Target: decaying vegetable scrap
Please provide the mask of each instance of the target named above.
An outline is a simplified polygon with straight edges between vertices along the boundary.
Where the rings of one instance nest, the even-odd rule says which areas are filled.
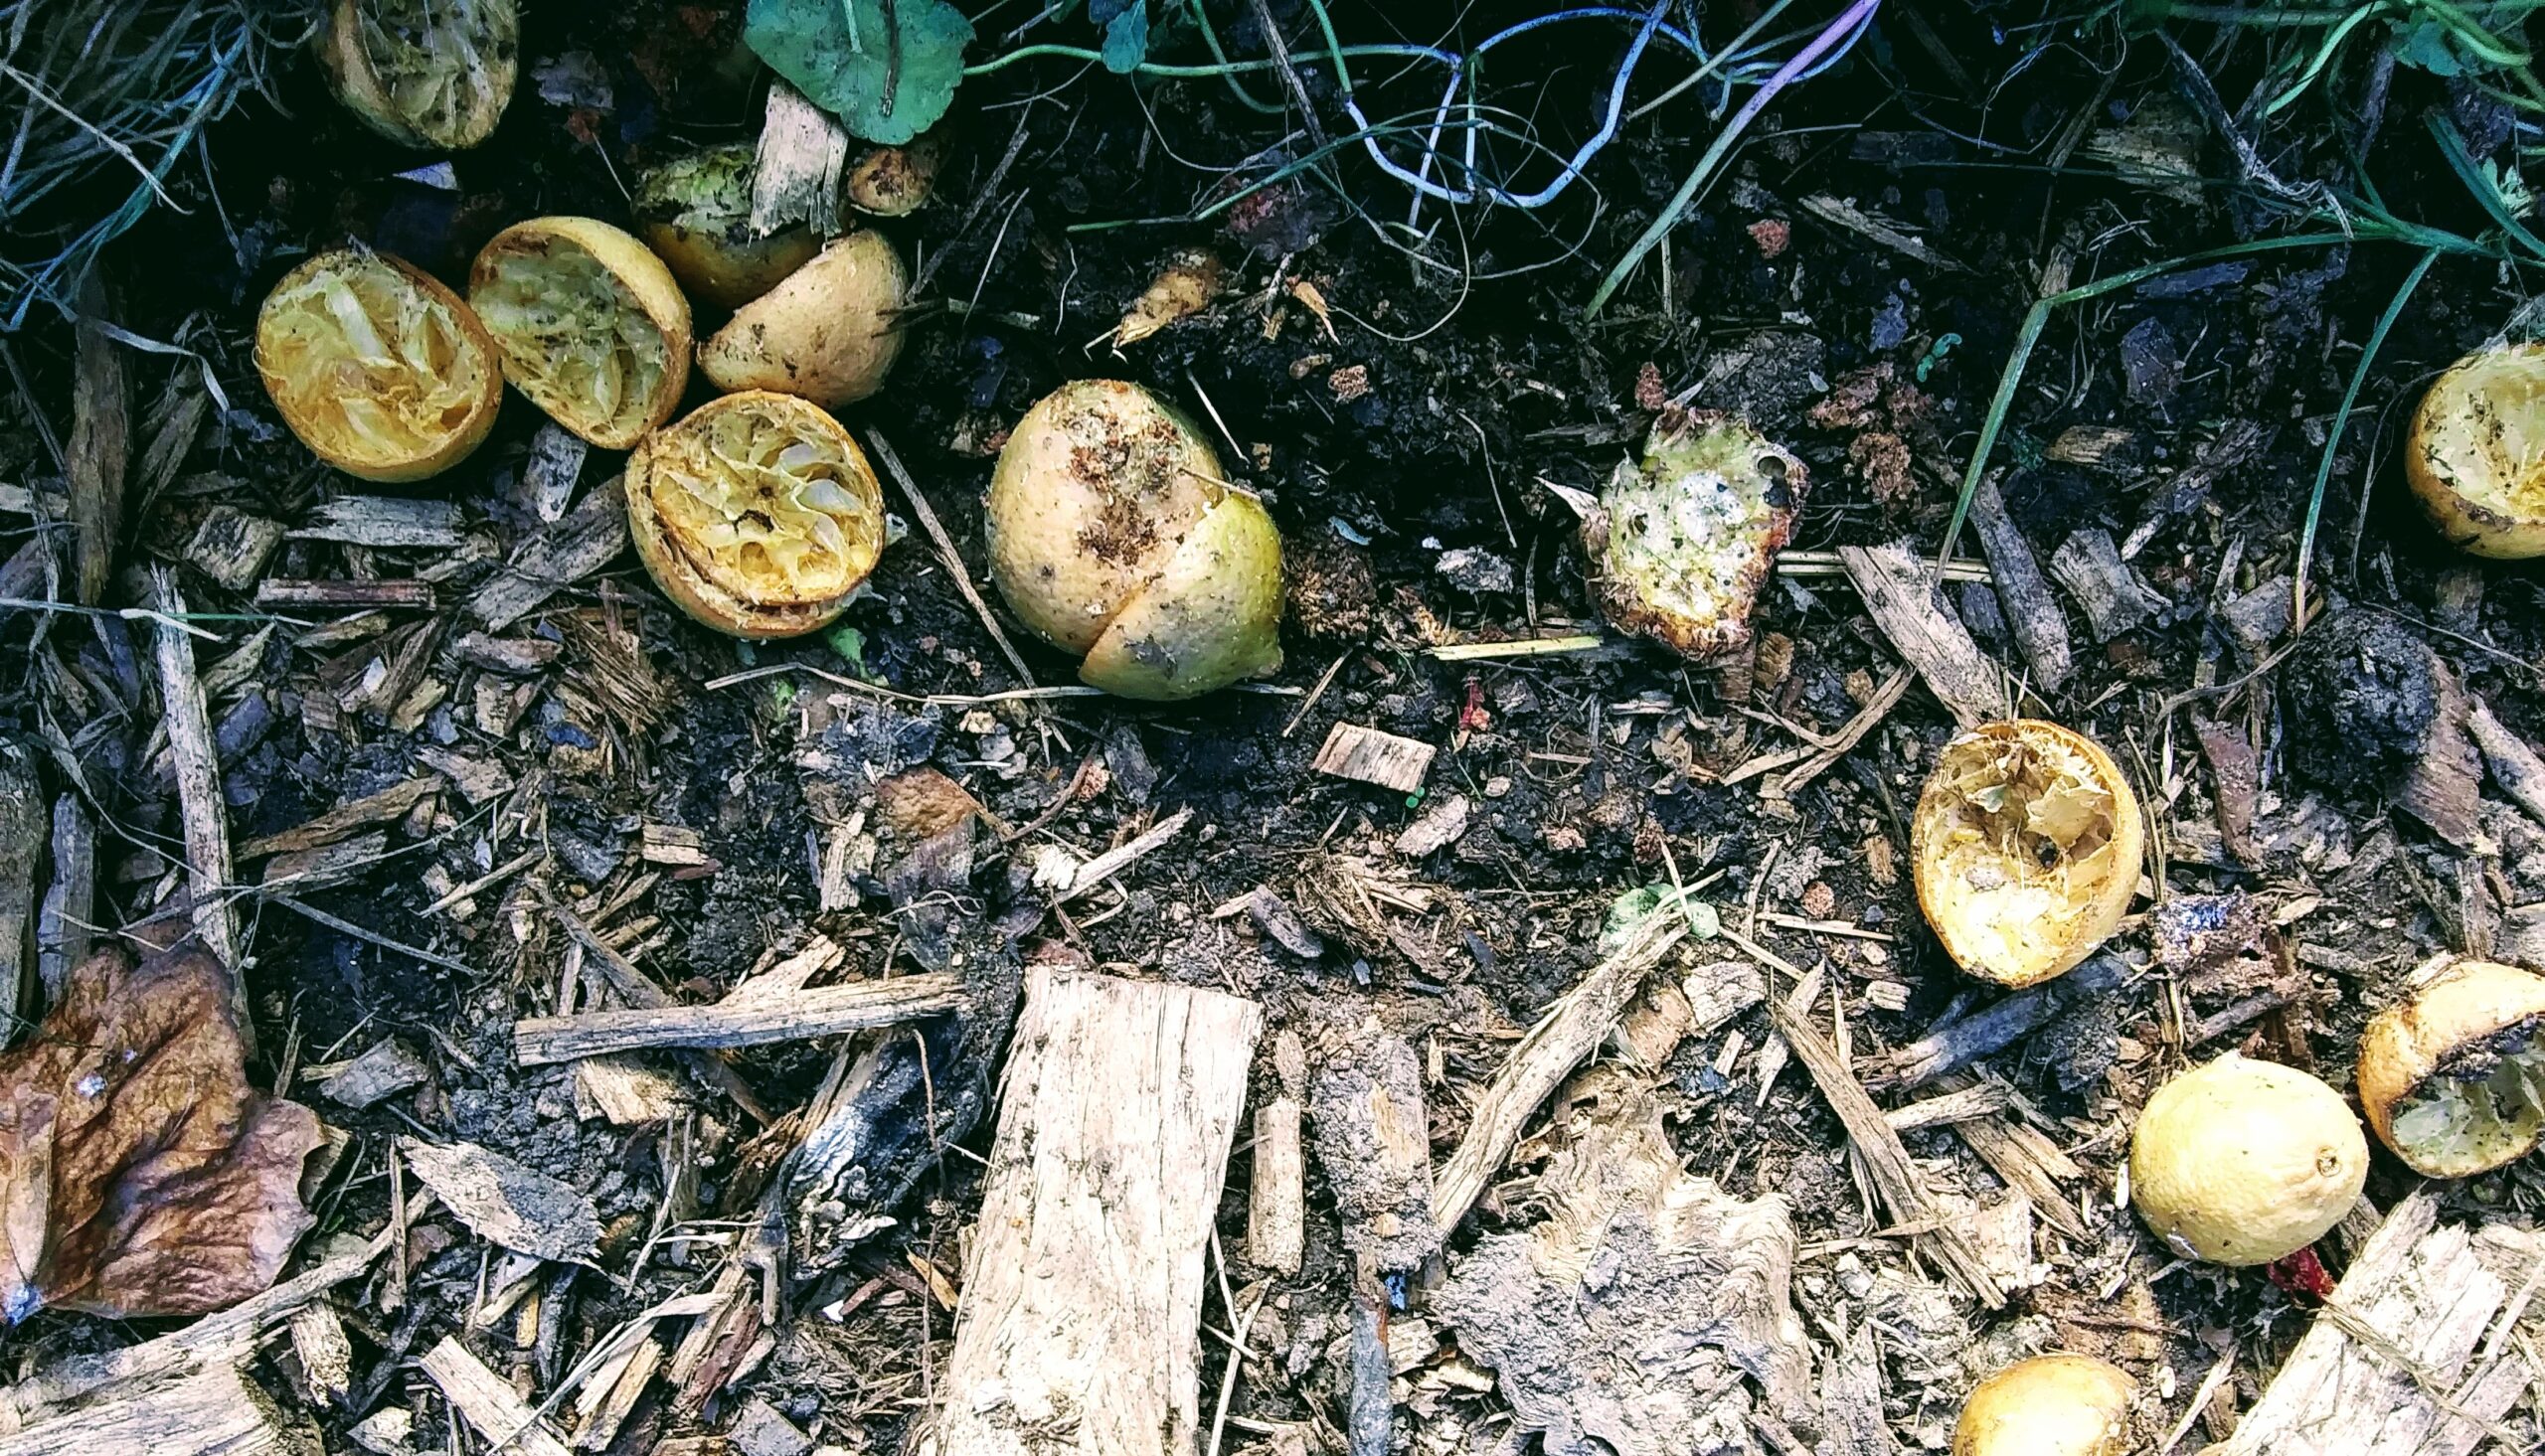
[[[307,1108],[254,1091],[247,1082],[230,973],[206,952],[189,944],[135,961],[121,949],[100,950],[75,968],[61,1000],[32,1038],[0,1057],[0,1315],[14,1324],[43,1309],[81,1310],[122,1318],[201,1314],[233,1304],[270,1285],[313,1216],[300,1201],[301,1168],[321,1140],[317,1119]]]

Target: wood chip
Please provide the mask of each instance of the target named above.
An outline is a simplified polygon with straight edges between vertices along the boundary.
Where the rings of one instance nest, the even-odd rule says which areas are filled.
[[[755,165],[751,230],[761,238],[794,224],[807,224],[823,237],[836,231],[841,214],[839,188],[852,140],[841,123],[781,79],[769,84]]]
[[[1214,991],[1043,968],[1032,969],[1014,1038],[979,1218],[971,1237],[951,1355],[936,1383],[937,1411],[916,1444],[923,1456],[1193,1456],[1197,1448],[1199,1330],[1206,1281],[1205,1258],[1263,1013],[1253,1002]]]
[[[513,786],[514,781],[510,773],[496,761],[428,744],[416,752],[418,761],[445,776],[471,805],[481,805],[501,796]]]
[[[1301,1136],[1302,1114],[1300,1103],[1289,1095],[1276,1095],[1256,1110],[1249,1196],[1248,1259],[1259,1268],[1281,1274],[1295,1274],[1300,1270],[1304,1243],[1304,1162]]]
[[[415,1050],[395,1038],[384,1039],[351,1060],[305,1068],[301,1079],[331,1100],[358,1111],[424,1084],[431,1071]]]
[[[196,677],[193,637],[176,624],[188,610],[168,568],[159,566],[151,571],[153,602],[166,618],[153,624],[154,660],[158,673],[163,713],[175,765],[195,930],[210,951],[226,966],[238,970],[243,949],[230,889],[235,879],[225,798],[205,702]],[[253,1052],[253,1024],[243,982],[233,985],[239,1030]]]
[[[327,541],[373,548],[450,549],[458,547],[463,539],[464,518],[458,502],[441,497],[339,496],[316,507],[302,526],[287,533],[289,539]]]
[[[54,873],[40,909],[37,930],[38,971],[49,1002],[59,1002],[72,968],[87,957],[95,915],[95,828],[85,806],[76,793],[64,793],[54,802],[49,853]]]
[[[518,497],[542,523],[553,524],[562,518],[580,479],[589,449],[587,442],[553,420],[544,420],[534,433],[519,483]]]
[[[473,593],[466,604],[466,613],[489,631],[501,631],[548,600],[551,595],[594,574],[627,548],[628,540],[622,479],[615,476],[590,491],[582,502],[556,523],[520,541],[507,565]]]
[[[255,582],[267,559],[284,536],[280,523],[252,515],[223,503],[207,511],[185,551],[186,562],[228,590],[244,590]]]
[[[1338,721],[1332,728],[1312,764],[1316,771],[1409,794],[1421,788],[1437,749],[1430,743]]]
[[[2051,570],[2078,601],[2098,642],[2106,642],[2146,622],[2153,614],[2156,602],[2124,562],[2110,532],[2098,526],[2074,531],[2052,556]]]
[[[1935,585],[1931,566],[1903,542],[1874,548],[1839,547],[1837,556],[1871,615],[1891,643],[1965,729],[2006,716],[2006,695],[1998,669],[1979,649]]]
[[[554,1430],[514,1389],[452,1337],[446,1337],[422,1358],[418,1366],[438,1385],[451,1405],[470,1426],[493,1447],[519,1456],[572,1456],[567,1446]]]
[[[704,840],[699,831],[678,825],[646,822],[640,828],[640,857],[647,863],[680,867],[700,866],[712,863],[704,848]]]
[[[180,1381],[122,1392],[77,1412],[46,1421],[0,1439],[0,1456],[103,1456],[107,1453],[147,1453],[151,1456],[256,1456],[265,1452],[297,1452],[305,1448],[289,1437],[271,1401],[234,1367],[219,1366]]]
[[[1412,823],[1396,837],[1394,848],[1400,854],[1419,859],[1454,844],[1466,831],[1471,809],[1470,799],[1462,793],[1450,793],[1430,801]]]
[[[463,1141],[439,1145],[402,1137],[397,1145],[409,1171],[446,1205],[461,1223],[493,1244],[541,1259],[588,1263],[595,1255],[601,1227],[591,1200],[571,1186],[482,1146]]]
[[[441,779],[429,775],[412,778],[394,786],[342,804],[291,829],[245,842],[238,849],[238,858],[246,859],[310,850],[338,842],[372,826],[396,821],[411,812],[420,801],[440,787]]]
[[[563,650],[562,642],[536,637],[519,638],[494,636],[478,630],[461,634],[451,645],[451,649],[461,660],[492,671],[522,676],[534,674],[556,662]]]
[[[2470,709],[2466,726],[2493,779],[2513,802],[2539,823],[2545,823],[2545,759],[2496,718],[2486,702],[2467,693]]]
[[[2006,510],[1994,471],[1983,478],[1973,494],[1969,521],[1989,563],[1993,587],[2011,630],[2032,669],[2032,679],[2042,692],[2054,692],[2067,682],[2073,670],[2071,646],[2065,615],[2052,593],[2026,538]]]
[[[103,600],[120,532],[131,444],[130,403],[120,347],[102,325],[107,302],[102,284],[92,274],[78,297],[81,318],[74,328],[73,425],[66,454],[75,591],[79,601],[93,606]]]
[[[259,882],[262,887],[302,892],[340,885],[358,877],[389,854],[389,836],[383,831],[374,831],[322,847],[273,855],[265,864]]]
[[[315,1301],[294,1312],[287,1323],[292,1349],[310,1401],[322,1407],[343,1407],[351,1392],[353,1352],[341,1320],[331,1306]]]
[[[822,988],[770,1003],[606,1011],[518,1021],[514,1029],[516,1061],[523,1065],[546,1064],[605,1053],[661,1047],[704,1049],[746,1047],[808,1039],[903,1023],[956,1009],[964,997],[960,977],[949,973],[923,974]]]
[[[436,601],[431,583],[414,579],[333,580],[268,578],[258,582],[254,599],[263,608],[340,608],[433,610]]]
[[[1442,1252],[1443,1229],[1432,1216],[1434,1185],[1420,1060],[1407,1041],[1372,1024],[1339,1039],[1316,1075],[1308,1103],[1314,1112],[1314,1143],[1342,1225],[1343,1241],[1359,1267],[1395,1274],[1415,1269]]]

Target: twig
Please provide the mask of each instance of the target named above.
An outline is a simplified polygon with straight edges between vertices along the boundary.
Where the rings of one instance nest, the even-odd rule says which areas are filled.
[[[870,425],[865,435],[912,506],[951,575],[955,587],[975,612],[1020,678],[1028,687],[1036,685],[1035,677],[971,581],[966,566],[928,500],[880,430]]]
[[[212,953],[234,973],[239,969],[242,949],[235,911],[226,891],[234,877],[226,808],[206,706],[197,677],[191,638],[165,622],[155,629],[154,653],[171,751],[174,760],[186,849],[194,927]],[[152,592],[160,609],[173,615],[186,609],[169,570],[165,566],[152,568]],[[253,1049],[253,1031],[243,983],[233,980],[234,1004],[241,1032]]]

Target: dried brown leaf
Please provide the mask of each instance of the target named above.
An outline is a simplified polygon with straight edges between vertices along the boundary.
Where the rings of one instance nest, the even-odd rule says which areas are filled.
[[[121,949],[102,950],[75,968],[61,1001],[30,1042],[0,1056],[0,1317],[12,1323],[48,1306],[124,1318],[193,1315],[225,1308],[271,1285],[299,1235],[313,1222],[298,1194],[303,1161],[322,1142],[317,1118],[309,1109],[256,1091],[246,1081],[243,1043],[232,1009],[231,972],[192,943],[134,964]]]

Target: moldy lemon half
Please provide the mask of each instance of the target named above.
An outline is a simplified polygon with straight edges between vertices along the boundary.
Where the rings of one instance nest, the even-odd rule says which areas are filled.
[[[1972,975],[2011,987],[2028,986],[2062,974],[2083,960],[2116,931],[2135,890],[2144,842],[2137,803],[2124,774],[2098,744],[2065,727],[2037,719],[1988,724],[1951,739],[1941,750],[1915,810],[1911,831],[1915,886],[1922,910],[1949,955]]]
[[[702,624],[751,640],[787,637],[814,631],[838,617],[875,566],[887,537],[881,489],[861,449],[836,420],[801,398],[765,392],[749,392],[715,399],[676,423],[648,434],[629,459],[624,486],[631,536],[640,560],[666,595]]]
[[[1955,1425],[1950,1456],[2125,1456],[2128,1441],[2127,1418],[2136,1383],[2128,1375],[2102,1360],[2061,1352],[2025,1360],[1992,1375],[1972,1390]]]
[[[2448,967],[2401,1002],[2376,1014],[2363,1034],[2356,1070],[2359,1097],[2373,1130],[2404,1162],[2427,1177],[2461,1178],[2500,1167],[2529,1152],[2545,1131],[2545,978],[2517,967],[2465,959]]]
[[[502,353],[504,374],[513,386],[566,428],[602,449],[625,449],[670,416],[686,384],[691,334],[689,306],[666,266],[634,237],[605,223],[580,217],[546,217],[518,223],[500,233],[478,253],[471,270],[469,301]]]
[[[665,163],[644,174],[630,202],[643,240],[692,293],[718,309],[735,309],[762,295],[816,254],[821,244],[810,229],[798,225],[759,237],[750,225],[757,152],[750,143],[715,146]]]
[[[2405,454],[2406,476],[2438,530],[2457,546],[2478,557],[2521,560],[2545,555],[2545,344],[2525,343],[2488,348],[2463,358],[2431,385],[2414,414]]]
[[[390,482],[424,480],[461,461],[487,436],[501,404],[502,374],[495,343],[465,302],[436,279],[402,260],[361,247],[320,253],[295,267],[274,286],[259,310],[254,361],[265,388],[290,430],[330,465],[367,480]]]
[[[990,571],[1004,599],[1029,628],[1056,646],[1082,656],[1082,680],[1124,697],[1183,700],[1280,665],[1281,548],[1278,532],[1259,500],[1227,484],[1217,457],[1192,425],[1135,384],[1098,380],[1069,383],[1034,405],[1016,426],[998,457],[985,506]]]
[[[2272,1262],[2308,1246],[2340,1220],[2361,1195],[2368,1164],[2367,1145],[2357,1120],[2338,1092],[2304,1071],[2232,1053],[2170,1079],[2150,1098],[2133,1130],[2129,1159],[2131,1201],[2146,1225],[2180,1255],[2234,1267]]]
[[[518,24],[516,0],[335,0],[317,40],[320,59],[337,98],[381,135],[416,148],[465,149],[481,142],[493,131],[510,99],[517,76]]]

